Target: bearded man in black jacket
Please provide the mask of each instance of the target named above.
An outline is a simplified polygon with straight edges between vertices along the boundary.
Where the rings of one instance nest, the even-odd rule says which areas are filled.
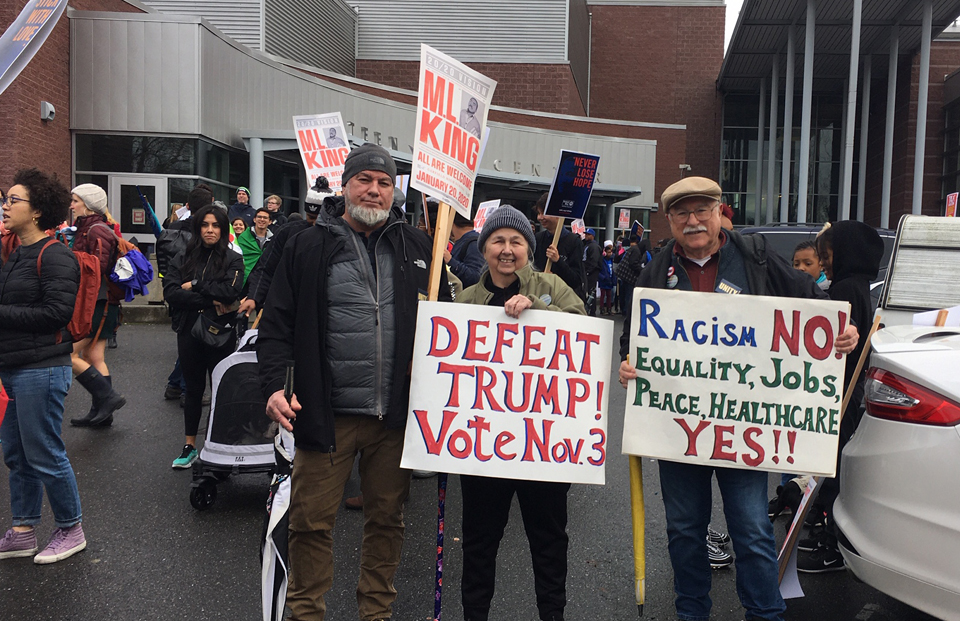
[[[258,339],[261,382],[269,416],[290,431],[295,426],[296,449],[291,488],[289,550],[292,577],[286,599],[294,620],[323,620],[325,613],[324,595],[333,581],[333,527],[343,490],[358,452],[365,521],[357,599],[360,619],[390,619],[396,594],[393,583],[400,557],[404,528],[402,509],[410,488],[410,470],[400,469],[418,300],[427,298],[432,245],[428,237],[391,211],[397,166],[385,148],[370,144],[354,149],[346,159],[343,177],[343,200],[322,211],[315,225],[292,236],[287,242],[267,297]],[[296,383],[289,404],[284,396],[285,373],[292,364]],[[447,290],[445,270],[441,272],[441,291]]]

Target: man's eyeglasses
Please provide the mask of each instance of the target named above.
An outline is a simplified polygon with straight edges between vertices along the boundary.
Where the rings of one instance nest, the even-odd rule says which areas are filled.
[[[257,216],[253,219],[256,220],[269,220],[270,218],[266,216]]]
[[[682,210],[672,211],[667,214],[669,218],[677,222],[687,222],[691,213],[695,214],[698,221],[705,221],[709,219],[718,205],[718,203],[708,207],[705,206],[697,208],[693,210]]]
[[[0,205],[13,205],[19,202],[24,202],[28,203],[31,201],[19,197],[11,196],[4,197],[0,197]]]

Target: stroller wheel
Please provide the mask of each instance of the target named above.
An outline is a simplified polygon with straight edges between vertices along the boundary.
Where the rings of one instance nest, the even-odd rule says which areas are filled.
[[[191,487],[190,494],[190,501],[192,506],[197,510],[202,511],[211,507],[216,500],[217,494],[217,489],[216,484],[208,481],[203,481]]]

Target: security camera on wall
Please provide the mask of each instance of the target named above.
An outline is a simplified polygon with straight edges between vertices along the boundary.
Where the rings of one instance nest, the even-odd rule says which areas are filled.
[[[54,105],[49,102],[45,101],[41,101],[40,112],[40,117],[42,121],[53,121],[56,113]]]

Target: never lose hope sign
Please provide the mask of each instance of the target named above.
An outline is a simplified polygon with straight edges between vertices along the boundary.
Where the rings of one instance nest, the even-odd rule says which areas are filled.
[[[611,371],[612,322],[559,312],[525,310],[519,319],[509,318],[501,307],[428,302],[420,302],[413,362],[410,404],[401,466],[406,468],[529,480],[603,484],[607,445],[607,387]]]
[[[638,371],[638,378],[629,384],[624,424],[623,452],[681,462],[727,467],[833,476],[835,469],[844,378],[844,359],[834,349],[835,338],[846,328],[850,305],[840,302],[775,297],[730,295],[639,288],[634,291],[631,330],[630,362]]]

